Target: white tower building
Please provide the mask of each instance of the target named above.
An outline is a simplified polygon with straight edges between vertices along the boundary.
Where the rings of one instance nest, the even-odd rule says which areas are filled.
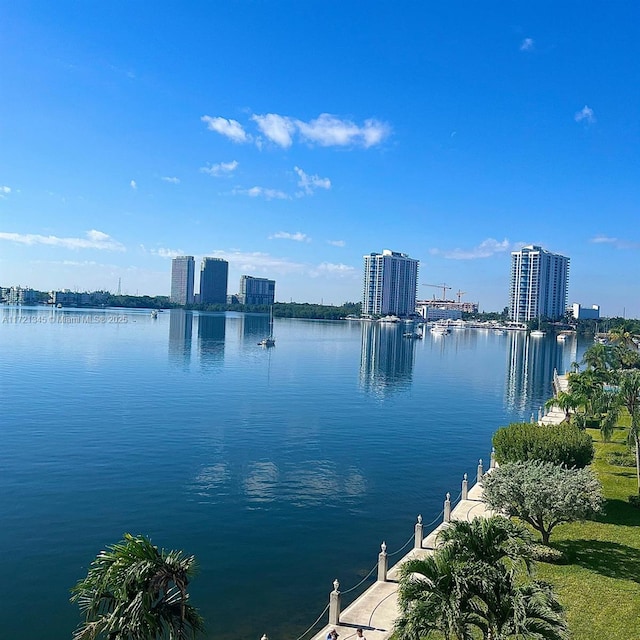
[[[419,260],[410,258],[407,254],[390,251],[385,249],[382,253],[373,253],[364,256],[364,269],[362,311],[362,316],[382,315],[390,315],[405,316],[415,313]]]
[[[569,258],[561,255],[552,253],[539,246],[529,245],[511,253],[510,317],[514,322],[526,322],[540,317],[552,320],[560,319],[566,310],[568,297]]]

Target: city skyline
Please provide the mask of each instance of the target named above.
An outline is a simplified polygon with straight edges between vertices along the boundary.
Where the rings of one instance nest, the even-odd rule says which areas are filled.
[[[119,279],[125,294],[169,295],[170,260],[180,254],[225,259],[232,283],[246,273],[278,280],[278,300],[339,304],[361,300],[362,254],[388,245],[421,261],[418,297],[429,298],[424,283],[445,283],[488,312],[508,306],[510,253],[532,243],[572,258],[568,302],[600,306],[602,316],[640,317],[640,287],[634,279],[640,245],[636,224],[640,194],[640,96],[634,87],[640,44],[635,32],[640,9],[635,3],[616,4],[599,11],[599,3],[514,3],[501,7],[409,4],[405,11],[355,0],[345,6],[311,2],[200,4],[181,7],[161,2],[152,14],[135,5],[52,3],[35,0],[29,4],[5,3],[0,11],[0,78],[4,90],[0,110],[0,284],[38,289],[116,290]]]

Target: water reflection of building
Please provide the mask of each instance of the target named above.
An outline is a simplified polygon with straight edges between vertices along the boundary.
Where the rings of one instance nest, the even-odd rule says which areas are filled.
[[[217,314],[199,314],[197,319],[198,327],[198,345],[201,364],[208,364],[221,362],[224,358],[226,323],[226,317],[224,313]]]
[[[247,340],[257,342],[269,334],[269,316],[265,314],[248,314],[244,313],[238,319],[238,336],[241,341]]]
[[[171,360],[178,364],[186,364],[190,361],[191,351],[192,333],[193,313],[189,311],[185,311],[181,309],[173,309],[170,311],[169,334],[169,356]]]
[[[564,356],[563,351],[564,347],[554,339],[540,338],[531,338],[527,332],[515,331],[508,333],[509,345],[507,351],[507,356],[505,401],[509,408],[523,413],[529,407],[543,406],[545,400],[552,396],[552,381],[554,369],[563,371]]]
[[[377,394],[384,395],[395,390],[410,387],[414,363],[415,345],[415,340],[403,337],[404,329],[402,324],[384,324],[363,322],[362,329],[360,379],[362,387]]]

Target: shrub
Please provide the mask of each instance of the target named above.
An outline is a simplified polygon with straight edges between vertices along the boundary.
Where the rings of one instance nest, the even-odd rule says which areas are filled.
[[[535,423],[514,423],[497,430],[493,437],[493,444],[495,448],[497,461],[501,464],[512,462],[534,460],[540,460],[572,468],[584,468],[592,461],[594,454],[592,437],[573,424],[564,423],[557,425],[539,425]]]
[[[613,451],[607,455],[606,459],[608,464],[613,466],[630,467],[635,467],[635,455],[628,451],[620,452],[622,451]]]
[[[567,561],[564,553],[559,550],[552,547],[541,544],[534,544],[531,548],[531,554],[533,559],[537,561],[553,564],[563,564]]]
[[[628,499],[629,503],[633,506],[639,509],[640,509],[640,495],[630,495]]]

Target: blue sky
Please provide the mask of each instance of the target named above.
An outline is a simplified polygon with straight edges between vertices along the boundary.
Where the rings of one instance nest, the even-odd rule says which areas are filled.
[[[640,5],[633,2],[313,2],[37,2],[0,0],[0,285],[115,290],[121,277],[123,292],[155,295],[169,293],[170,258],[177,254],[224,257],[230,261],[229,292],[237,291],[240,274],[275,278],[277,300],[334,303],[361,299],[362,255],[388,248],[421,260],[419,297],[431,298],[439,289],[421,285],[445,283],[485,310],[500,310],[508,303],[509,252],[531,242],[572,258],[568,301],[601,305],[603,314],[639,317],[640,89]]]

